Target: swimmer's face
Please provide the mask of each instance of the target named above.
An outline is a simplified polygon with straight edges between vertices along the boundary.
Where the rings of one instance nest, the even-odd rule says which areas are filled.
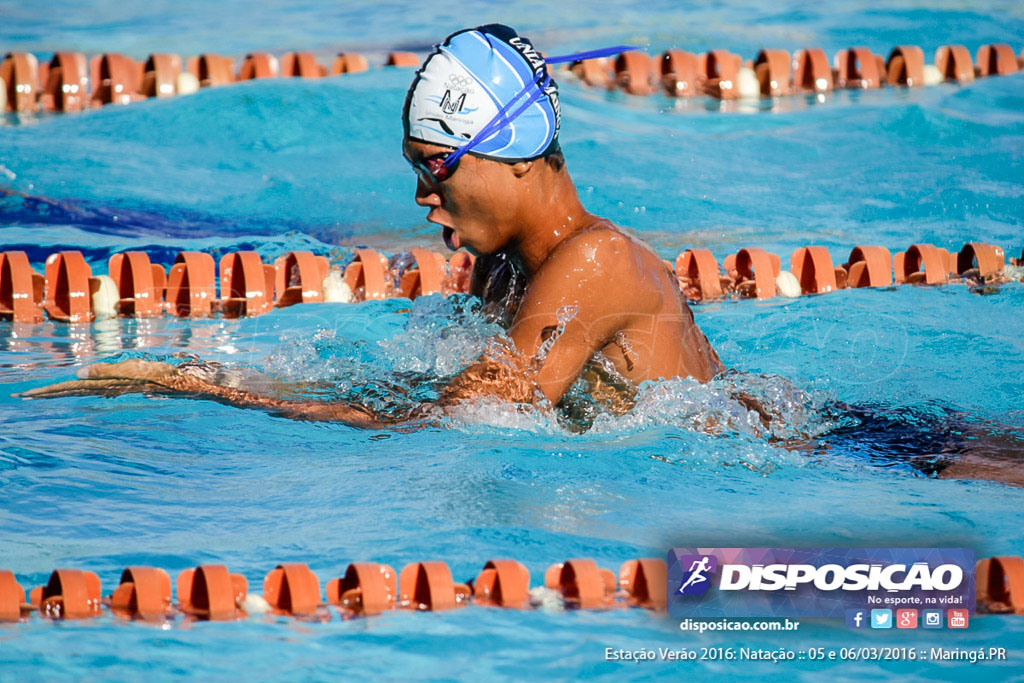
[[[466,153],[459,161],[457,168],[451,177],[440,183],[428,183],[422,179],[417,179],[416,200],[419,205],[430,208],[426,220],[442,226],[442,236],[447,246],[453,250],[464,247],[477,254],[487,254],[499,251],[509,243],[513,236],[516,201],[516,175],[511,165],[479,158]],[[403,144],[403,153],[412,162],[421,162],[437,155],[451,152],[452,148],[406,140]]]

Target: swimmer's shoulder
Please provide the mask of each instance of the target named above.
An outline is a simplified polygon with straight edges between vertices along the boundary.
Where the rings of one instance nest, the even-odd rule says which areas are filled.
[[[565,239],[552,255],[563,259],[580,260],[600,265],[608,262],[608,259],[617,259],[643,248],[641,243],[626,231],[606,219],[595,217],[595,221],[586,227],[577,231]]]
[[[662,261],[641,241],[606,219],[597,219],[594,223],[573,233],[552,253],[539,275],[556,278],[565,283],[565,278],[578,280],[580,285],[601,293],[607,304],[613,307],[616,301],[628,301],[627,309],[634,312],[643,312],[648,308],[655,310],[660,307],[662,299],[661,285],[658,281],[663,269]]]
[[[553,256],[579,264],[583,264],[611,280],[629,284],[642,285],[650,268],[656,268],[660,274],[663,263],[651,247],[627,230],[606,219],[595,217],[595,221],[567,238]]]

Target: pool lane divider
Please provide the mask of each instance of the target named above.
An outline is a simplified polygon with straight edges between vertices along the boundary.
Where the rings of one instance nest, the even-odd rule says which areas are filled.
[[[468,292],[475,258],[461,251],[448,258],[427,248],[414,248],[389,258],[373,249],[359,248],[344,268],[308,251],[291,251],[266,264],[255,250],[225,253],[216,264],[210,253],[181,251],[168,272],[142,251],[117,252],[108,259],[108,275],[94,275],[81,252],[69,250],[49,255],[42,275],[33,270],[24,251],[0,252],[0,318],[31,324],[46,319],[79,324],[114,316],[143,318],[167,315],[188,318],[255,316],[300,303],[349,303],[398,297],[414,299],[420,296]],[[765,299],[828,293],[847,288],[884,287],[900,284],[994,283],[1020,278],[1024,259],[1009,259],[1013,271],[1008,271],[1004,249],[985,242],[968,242],[956,254],[927,243],[916,243],[894,254],[880,245],[857,245],[844,263],[836,266],[825,246],[804,246],[791,252],[788,271],[781,268],[781,257],[758,247],[746,247],[726,256],[721,266],[710,250],[694,247],[679,254],[674,263],[665,261],[686,298],[693,304],[729,298]]]
[[[661,558],[641,558],[624,561],[617,574],[598,566],[592,558],[575,558],[548,567],[542,586],[530,588],[531,574],[524,565],[513,559],[491,559],[470,582],[456,583],[445,561],[410,562],[399,574],[389,565],[370,562],[349,563],[342,577],[329,580],[323,592],[318,576],[303,562],[280,563],[264,576],[262,596],[251,595],[247,578],[215,563],[180,571],[174,584],[178,603],[173,602],[171,576],[163,569],[145,566],[125,567],[113,592],[103,597],[100,578],[93,572],[74,569],[54,569],[46,585],[31,589],[29,598],[10,570],[0,570],[0,622],[26,622],[35,611],[42,619],[73,620],[101,617],[105,609],[120,619],[165,622],[180,616],[188,620],[231,621],[262,613],[314,621],[330,621],[333,609],[344,619],[373,616],[395,609],[435,612],[471,606],[516,609],[557,606],[566,609],[598,610],[637,608],[663,613],[667,604],[667,565]],[[1017,555],[979,559],[975,570],[979,613],[1024,615],[1024,560]]]
[[[761,49],[751,61],[727,50],[713,49],[700,54],[672,48],[656,57],[640,51],[624,52],[615,57],[585,60],[561,67],[585,85],[645,96],[660,92],[672,97],[704,96],[725,100],[756,97],[779,97],[797,94],[820,94],[842,89],[913,88],[945,82],[967,83],[977,78],[1009,75],[1024,69],[1024,50],[1019,57],[1006,42],[981,45],[974,61],[965,45],[943,45],[935,52],[933,64],[927,64],[921,47],[899,44],[884,57],[864,47],[851,47],[836,52],[831,65],[821,47],[805,47],[791,54],[783,49]],[[269,52],[247,52],[238,65],[232,57],[209,52],[186,58],[170,53],[153,53],[140,62],[120,53],[105,53],[88,58],[82,52],[60,51],[42,63],[31,52],[8,51],[0,64],[0,111],[28,112],[41,111],[67,112],[193,93],[200,89],[259,79],[294,78],[315,79],[368,71],[370,62],[360,53],[338,52],[330,67],[319,63],[311,52],[286,52],[279,57]],[[420,54],[395,50],[387,55],[383,67],[416,68],[421,64]]]
[[[580,609],[604,609],[633,607],[662,612],[667,607],[666,562],[658,558],[640,558],[623,563],[617,576],[589,559],[572,559],[551,566],[546,573],[544,586],[531,589],[529,570],[514,559],[491,559],[474,578],[462,584],[454,581],[448,565],[442,561],[412,562],[397,573],[389,565],[370,562],[349,563],[342,577],[329,580],[323,592],[319,578],[304,562],[281,563],[264,576],[262,596],[251,595],[247,578],[219,564],[208,564],[180,571],[174,584],[177,602],[172,599],[172,580],[164,569],[145,566],[125,567],[112,594],[101,596],[101,582],[96,573],[74,569],[54,569],[46,585],[31,589],[27,601],[25,591],[10,570],[0,570],[0,621],[15,622],[27,620],[34,611],[41,617],[54,620],[95,618],[104,614],[104,608],[119,618],[161,622],[179,616],[194,620],[227,621],[263,613],[320,621],[330,620],[332,607],[343,618],[372,616],[394,609],[442,611],[469,606],[527,609],[554,599],[564,607]]]

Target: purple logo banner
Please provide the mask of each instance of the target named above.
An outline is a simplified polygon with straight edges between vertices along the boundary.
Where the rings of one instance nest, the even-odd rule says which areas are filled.
[[[965,609],[973,612],[975,605],[974,550],[959,548],[673,548],[668,553],[668,583],[669,613],[674,617],[684,618],[735,617],[819,617],[848,618],[849,610],[916,609]]]

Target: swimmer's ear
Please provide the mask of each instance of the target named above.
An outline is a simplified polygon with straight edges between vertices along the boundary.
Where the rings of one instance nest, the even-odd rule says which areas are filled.
[[[534,161],[522,161],[511,165],[512,171],[516,178],[520,178],[526,175],[530,171],[534,164]]]

